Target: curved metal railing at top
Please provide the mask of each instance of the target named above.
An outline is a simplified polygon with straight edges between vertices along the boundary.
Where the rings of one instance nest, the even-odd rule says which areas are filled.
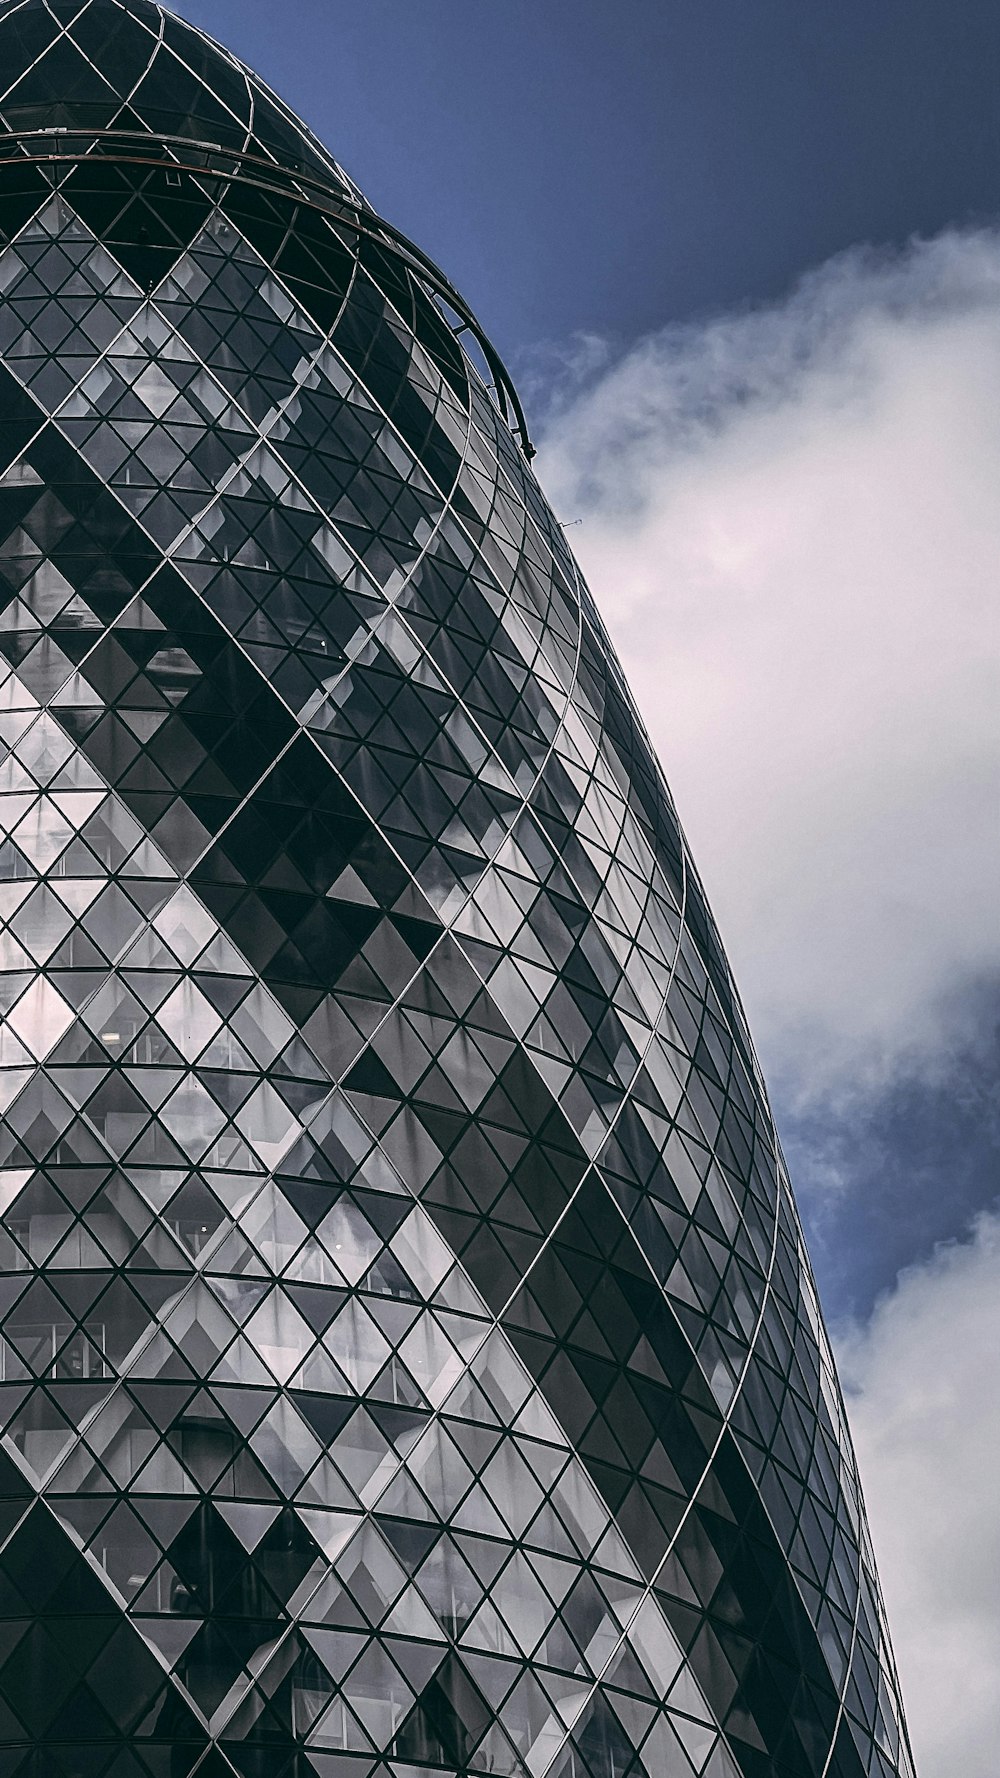
[[[487,385],[504,420],[529,463],[535,454],[524,413],[510,374],[468,304],[435,263],[403,233],[388,223],[361,199],[310,172],[271,161],[264,156],[215,143],[147,132],[96,128],[54,127],[0,133],[0,169],[4,163],[54,168],[93,159],[106,163],[153,167],[206,179],[249,185],[308,204],[395,253],[440,304],[447,305],[443,318],[457,338],[470,333],[479,349],[488,373]]]

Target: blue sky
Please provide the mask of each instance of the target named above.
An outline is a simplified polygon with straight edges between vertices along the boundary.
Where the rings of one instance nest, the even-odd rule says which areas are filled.
[[[692,314],[778,295],[804,269],[861,240],[896,241],[995,213],[1000,127],[996,94],[1000,55],[1000,12],[987,0],[753,0],[404,0],[181,0],[177,8],[252,62],[323,137],[378,207],[442,263],[510,358],[583,328],[629,337]]]
[[[1000,1094],[998,1088],[1000,805],[997,565],[1000,561],[1000,8],[983,0],[368,0],[179,0],[178,9],[248,60],[315,129],[383,213],[434,257],[471,303],[518,380],[540,448],[539,470],[607,616],[672,784],[749,1007],[843,1364],[923,1778],[993,1778],[1000,1725],[1000,1615],[988,1576],[1000,1569],[1000,1506],[970,1475],[993,1475],[1000,1448]]]

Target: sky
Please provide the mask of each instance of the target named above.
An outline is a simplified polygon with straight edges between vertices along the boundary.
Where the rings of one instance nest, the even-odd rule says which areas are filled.
[[[1000,1493],[994,1481],[1000,1450],[1000,921],[1000,671],[1000,7],[980,0],[524,0],[180,0],[177,9],[248,59],[317,131],[383,214],[431,254],[470,302],[516,377],[539,449],[537,468],[613,633],[674,792],[738,978],[767,1075],[841,1365],[922,1778],[995,1778],[1000,1729]]]

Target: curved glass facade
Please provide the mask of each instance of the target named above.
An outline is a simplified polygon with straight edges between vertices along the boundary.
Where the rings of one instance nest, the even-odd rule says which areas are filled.
[[[0,28],[0,1778],[413,1778],[420,1771],[547,1778],[908,1778],[912,1772],[849,1436],[803,1240],[739,1003],[670,799],[592,601],[530,471],[516,396],[457,296],[254,76],[194,30],[142,0],[5,0]]]

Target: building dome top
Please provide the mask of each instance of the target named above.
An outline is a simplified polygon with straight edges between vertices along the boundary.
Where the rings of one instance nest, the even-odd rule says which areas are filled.
[[[180,191],[194,178],[216,199],[228,183],[265,190],[345,221],[355,237],[368,236],[396,257],[445,310],[445,319],[467,349],[478,348],[477,366],[529,459],[533,454],[522,409],[508,372],[467,304],[434,263],[367,203],[359,189],[313,134],[257,75],[215,40],[153,0],[0,0],[0,166],[6,190],[25,191],[0,218],[0,238],[22,223],[37,195],[38,176],[57,187],[69,168],[86,164],[95,189],[106,183],[112,203],[116,168],[153,170]],[[152,271],[166,269],[155,243],[146,242],[148,217],[140,225],[138,247]]]
[[[313,178],[358,201],[360,193],[323,146],[255,74],[213,39],[151,0],[11,0],[0,0],[0,137],[51,131],[137,133],[213,146]]]

